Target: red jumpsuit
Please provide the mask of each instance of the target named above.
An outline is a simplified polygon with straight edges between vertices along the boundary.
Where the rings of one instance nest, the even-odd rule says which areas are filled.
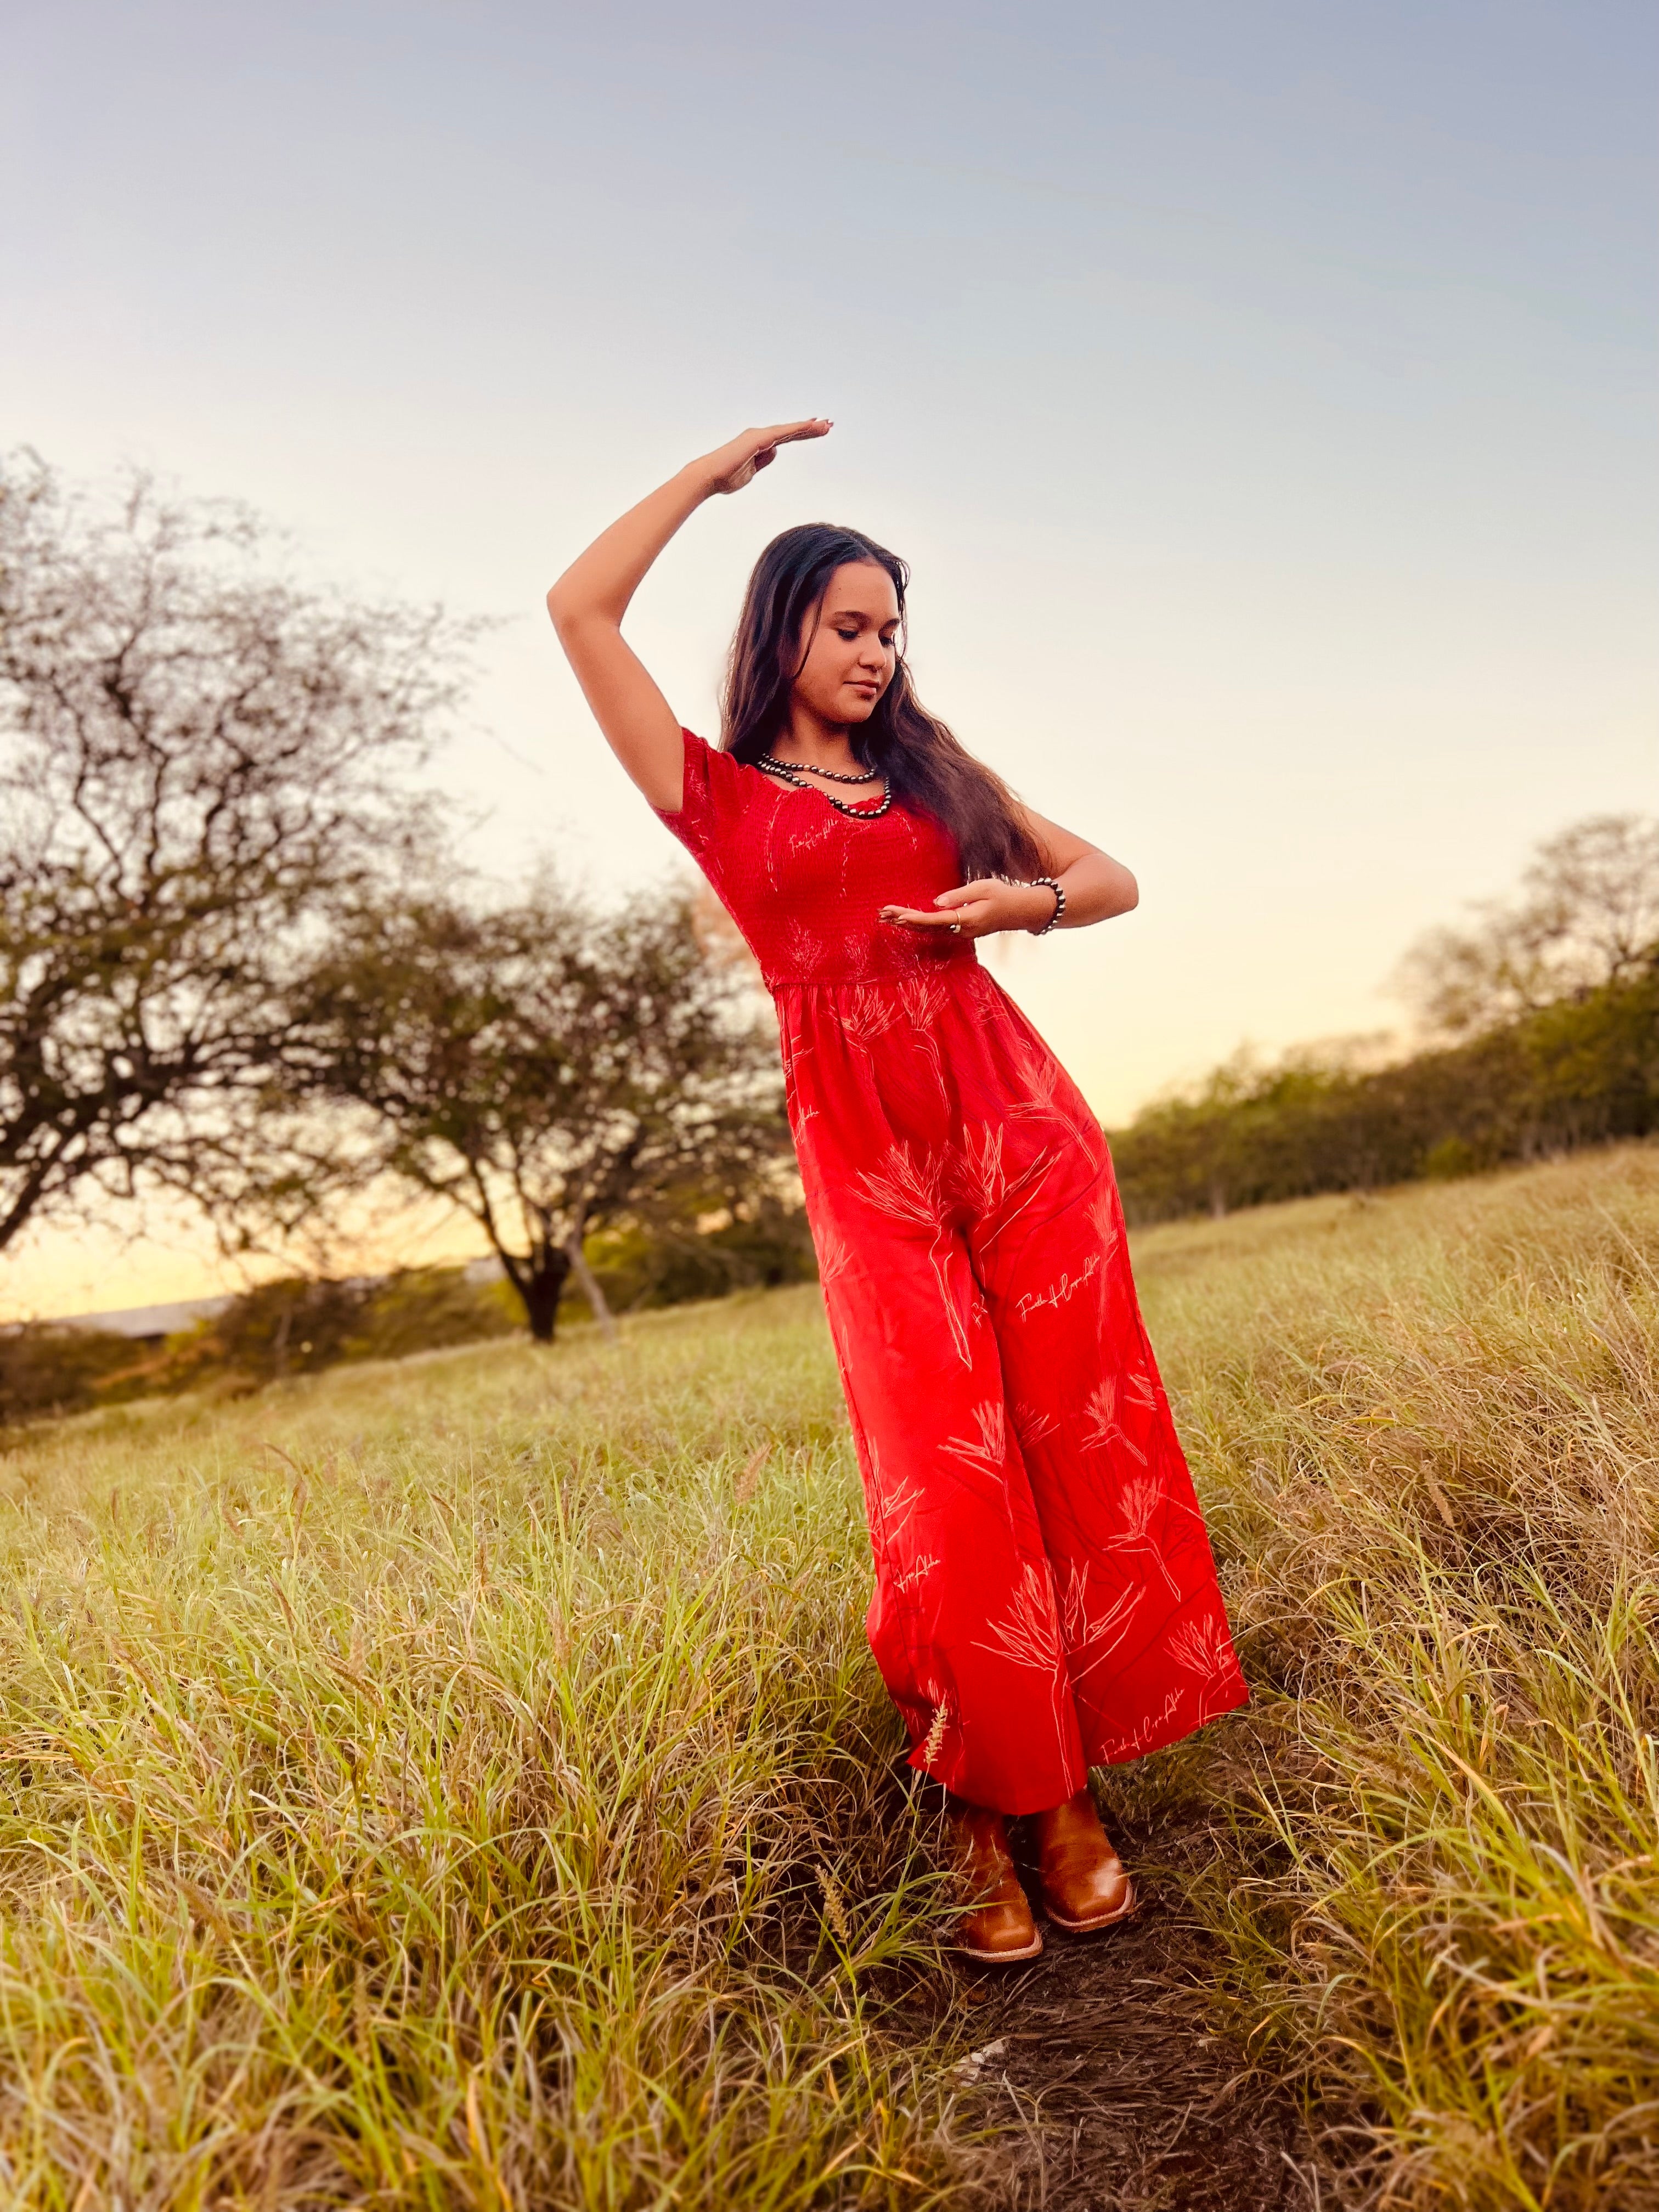
[[[1109,1152],[1097,1121],[1031,1025],[979,963],[971,941],[879,923],[884,902],[923,908],[962,879],[955,845],[939,825],[897,806],[870,822],[848,818],[816,790],[793,789],[686,733],[684,809],[661,817],[696,858],[756,954],[777,1006],[792,1127],[865,1490],[876,1573],[867,1624],[872,1650],[912,1738],[911,1761],[971,1802],[1012,1814],[1056,1806],[1081,1787],[1090,1764],[1126,1761],[1171,1741],[1246,1699],[1200,1513],[1139,1310]]]

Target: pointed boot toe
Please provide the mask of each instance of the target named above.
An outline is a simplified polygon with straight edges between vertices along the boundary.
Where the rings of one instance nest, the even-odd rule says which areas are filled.
[[[1103,1829],[1086,1788],[1067,1804],[1037,1816],[1039,1896],[1047,1916],[1056,1927],[1073,1934],[1090,1933],[1126,1920],[1139,1904],[1134,1887]]]
[[[965,1913],[957,1925],[952,1937],[953,1948],[965,1956],[983,1963],[1012,1963],[1039,1957],[1044,1946],[1029,1901],[1022,1890],[1014,1900],[1000,1899]]]
[[[1042,1939],[1014,1864],[1002,1815],[982,1808],[967,1808],[952,1818],[953,1858],[961,1896],[966,1907],[956,1922],[950,1936],[952,1948],[982,1963],[1012,1963],[1036,1958],[1042,1951]]]

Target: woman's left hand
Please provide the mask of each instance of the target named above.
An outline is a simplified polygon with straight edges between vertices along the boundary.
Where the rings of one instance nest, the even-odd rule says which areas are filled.
[[[1053,917],[1056,905],[1054,891],[1042,885],[1008,884],[996,878],[982,878],[939,894],[932,909],[913,909],[890,905],[880,909],[880,921],[923,931],[945,932],[974,939],[1012,930],[1040,931]]]

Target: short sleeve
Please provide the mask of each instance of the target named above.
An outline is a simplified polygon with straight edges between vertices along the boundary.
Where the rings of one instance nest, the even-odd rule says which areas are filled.
[[[682,730],[684,752],[683,802],[679,811],[653,810],[718,888],[722,859],[738,828],[749,800],[753,774],[727,753],[716,750],[689,730]]]

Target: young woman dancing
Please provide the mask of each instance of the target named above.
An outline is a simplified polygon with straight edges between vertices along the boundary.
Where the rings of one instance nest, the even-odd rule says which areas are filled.
[[[777,537],[754,568],[732,650],[720,750],[684,730],[620,630],[631,596],[670,538],[708,497],[743,489],[784,444],[827,434],[819,419],[749,431],[684,470],[607,529],[552,587],[549,611],[595,716],[625,769],[705,872],[754,951],[777,1007],[792,1126],[866,1500],[876,1570],[868,1638],[912,1741],[911,1763],[945,1785],[969,1900],[956,1941],[979,1960],[1030,1959],[1042,1941],[1008,1845],[1007,1820],[1031,1814],[1040,1904],[1052,1924],[1080,1934],[1125,1918],[1135,1893],[1096,1814],[1086,1773],[1167,1744],[1245,1700],[1204,1526],[1139,1311],[1113,1174],[1098,1122],[1031,1026],[978,963],[973,941],[997,932],[1090,926],[1136,904],[1135,879],[1107,854],[1023,806],[915,699],[902,653],[905,564],[854,530],[807,524]]]

